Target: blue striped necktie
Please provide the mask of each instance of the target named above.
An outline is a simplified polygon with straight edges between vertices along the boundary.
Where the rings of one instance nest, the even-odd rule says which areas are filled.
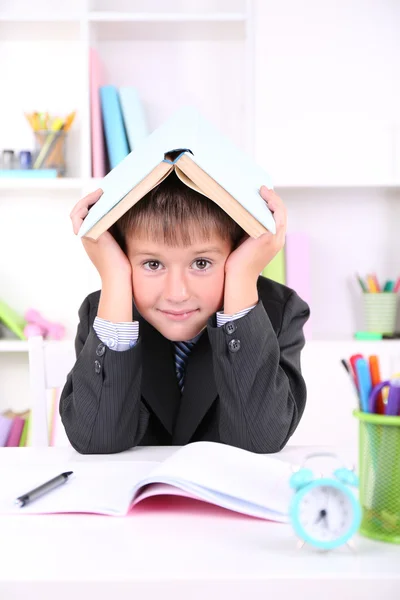
[[[184,387],[184,381],[187,361],[195,342],[174,342],[175,350],[175,364],[178,381],[178,384],[182,394]]]

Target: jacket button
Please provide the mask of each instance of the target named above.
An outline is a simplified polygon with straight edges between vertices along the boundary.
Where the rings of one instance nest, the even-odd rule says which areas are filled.
[[[233,339],[228,343],[228,347],[230,351],[234,353],[239,351],[241,345],[240,340],[237,339]]]
[[[235,323],[233,322],[228,322],[223,325],[224,329],[227,334],[232,334],[235,332],[237,328]]]
[[[101,343],[97,346],[96,351],[96,355],[100,357],[104,355],[105,351],[105,345],[102,343]]]
[[[96,360],[94,364],[95,364],[95,373],[98,374],[100,373],[102,369],[101,364],[100,362]]]

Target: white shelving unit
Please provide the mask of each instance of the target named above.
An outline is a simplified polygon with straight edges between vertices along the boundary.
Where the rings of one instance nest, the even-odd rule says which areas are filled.
[[[396,27],[400,17],[400,7],[373,0],[366,9],[364,0],[349,3],[284,0],[162,0],[66,0],[61,5],[47,0],[21,0],[0,5],[0,75],[4,92],[0,101],[0,145],[23,149],[32,145],[31,133],[22,112],[46,109],[64,114],[76,108],[78,114],[68,137],[68,178],[53,180],[0,180],[0,253],[7,258],[0,266],[1,297],[22,312],[32,305],[53,321],[63,321],[69,338],[75,335],[78,309],[85,295],[99,287],[98,276],[72,232],[68,215],[79,197],[101,185],[101,180],[91,178],[89,74],[89,47],[95,47],[104,67],[105,83],[138,86],[151,129],[156,128],[179,104],[193,103],[224,132],[268,170],[289,211],[289,231],[305,231],[311,236],[313,287],[313,329],[316,340],[309,343],[311,350],[340,337],[344,348],[359,346],[351,337],[353,331],[360,328],[359,293],[352,274],[376,271],[383,279],[400,273],[400,125],[399,40]],[[19,397],[26,397],[25,361],[26,343],[0,341],[0,372],[0,411],[17,381]],[[382,352],[394,351],[394,342],[381,343]]]

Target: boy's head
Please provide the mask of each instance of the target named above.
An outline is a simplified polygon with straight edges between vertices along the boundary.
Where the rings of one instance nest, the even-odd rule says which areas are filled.
[[[126,213],[113,227],[111,231],[129,258],[132,268],[133,292],[135,303],[141,315],[165,337],[173,341],[190,340],[204,328],[209,317],[222,307],[224,290],[225,262],[244,234],[243,230],[221,209],[214,202],[183,184],[173,171],[169,176]]]

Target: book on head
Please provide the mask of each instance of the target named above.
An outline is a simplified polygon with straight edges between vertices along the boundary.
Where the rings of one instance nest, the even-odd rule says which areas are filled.
[[[183,496],[246,515],[281,522],[287,522],[290,502],[292,494],[289,483],[290,477],[293,472],[291,464],[279,458],[250,452],[224,444],[212,442],[194,442],[175,450],[173,454],[161,462],[140,461],[140,456],[135,460],[74,461],[71,454],[68,462],[36,467],[29,465],[17,469],[0,464],[0,514],[94,513],[115,516],[125,516],[147,498],[157,496]],[[14,504],[15,499],[65,471],[74,472],[65,484],[21,508]]]
[[[276,231],[274,217],[260,194],[260,189],[263,184],[272,189],[270,177],[251,157],[239,149],[224,136],[193,107],[185,106],[177,111],[163,124],[140,142],[101,182],[102,196],[90,209],[80,228],[79,237],[87,237],[95,240],[152,189],[159,184],[174,170],[179,178],[187,185],[212,200],[243,228],[249,236],[256,238],[268,231],[272,233]]]

